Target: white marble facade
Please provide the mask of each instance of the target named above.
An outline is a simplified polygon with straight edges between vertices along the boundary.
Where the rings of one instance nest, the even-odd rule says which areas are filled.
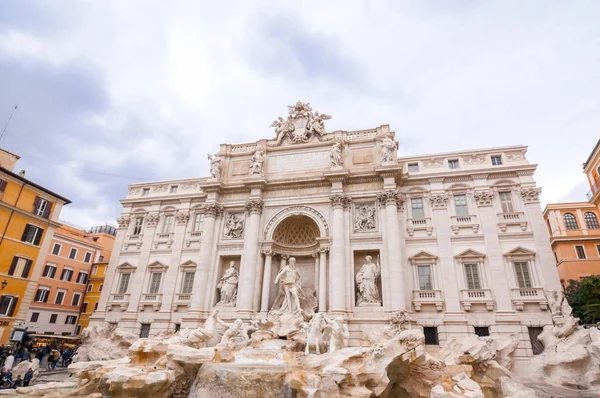
[[[403,308],[410,310],[417,326],[437,328],[440,345],[453,336],[474,333],[474,327],[489,327],[490,334],[519,334],[521,341],[515,356],[523,359],[533,355],[528,328],[552,324],[544,289],[558,290],[560,286],[539,202],[540,191],[532,177],[536,168],[525,159],[525,146],[517,146],[397,158],[395,136],[387,124],[371,130],[325,132],[324,121],[330,118],[300,103],[290,107],[289,117],[275,121],[277,137],[239,145],[223,144],[212,160],[211,177],[130,185],[118,222],[119,228],[100,303],[93,320],[107,320],[136,333],[149,327],[151,335],[166,329],[198,327],[216,305],[223,319],[251,319],[252,315],[266,316],[281,288],[274,283],[276,275],[289,257],[294,257],[301,276],[302,289],[318,299],[318,311],[347,319],[351,346],[366,344],[371,330],[386,326],[391,311]],[[222,279],[227,271],[238,284],[233,303],[222,304]]]

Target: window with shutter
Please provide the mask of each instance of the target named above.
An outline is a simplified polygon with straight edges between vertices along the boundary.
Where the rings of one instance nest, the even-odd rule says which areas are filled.
[[[27,278],[29,274],[31,267],[32,261],[28,259],[15,256],[12,261],[8,271],[8,275],[25,278]]]
[[[531,288],[532,286],[530,275],[527,262],[514,262],[515,271],[517,276],[517,281],[519,288]]]
[[[7,185],[7,181],[3,180],[0,180],[0,192],[5,192],[6,187]]]
[[[21,276],[23,278],[28,278],[32,263],[32,260],[26,260]]]
[[[425,218],[424,216],[423,199],[421,198],[412,198],[411,201],[412,218],[415,219],[421,219]]]
[[[431,265],[421,265],[417,267],[418,272],[419,286],[419,290],[432,290],[433,288],[432,284]]]
[[[162,273],[152,273],[151,276],[150,284],[149,289],[149,293],[154,294],[158,293],[159,292]]]
[[[58,314],[51,314],[51,315],[49,323],[56,323],[57,321]]]
[[[467,288],[471,290],[477,290],[481,289],[480,281],[478,271],[478,264],[464,264],[466,280],[467,284]]]
[[[15,256],[13,259],[8,271],[8,275],[12,275],[11,276],[15,274],[16,269],[19,259],[19,257]]]
[[[12,302],[12,297],[10,296],[3,295],[0,299],[0,315],[7,316],[8,316],[9,311],[11,302]]]
[[[468,216],[469,214],[466,195],[454,195],[455,208],[456,212],[456,216]]]
[[[79,294],[74,294],[72,300],[72,306],[78,306],[80,301],[81,295]]]
[[[182,285],[181,293],[188,294],[192,293],[193,284],[194,280],[195,272],[186,272],[185,271],[183,280]]]
[[[501,203],[503,213],[513,213],[514,209],[512,199],[512,193],[510,192],[499,192],[500,203]]]
[[[127,293],[129,281],[131,275],[127,273],[126,274],[122,274],[120,280],[117,293],[122,293],[120,294]]]

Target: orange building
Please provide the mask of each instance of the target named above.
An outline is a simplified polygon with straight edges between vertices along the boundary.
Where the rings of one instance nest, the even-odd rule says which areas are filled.
[[[583,164],[584,172],[588,179],[590,186],[590,190],[587,195],[587,198],[590,203],[600,208],[600,141],[599,139],[595,147],[585,163]]]

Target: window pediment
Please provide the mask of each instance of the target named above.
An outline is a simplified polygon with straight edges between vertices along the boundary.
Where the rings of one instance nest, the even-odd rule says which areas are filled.
[[[155,270],[165,270],[169,267],[168,266],[158,261],[155,261],[148,265],[149,270],[150,269]]]
[[[504,254],[505,257],[510,258],[516,257],[527,258],[532,258],[536,256],[536,252],[533,251],[528,249],[521,246],[518,247]]]
[[[135,270],[137,267],[127,262],[125,262],[116,267],[118,268],[117,269],[121,271],[128,270]]]
[[[426,263],[431,264],[436,262],[438,258],[438,257],[428,252],[424,251],[421,251],[416,254],[410,257],[409,256],[409,261],[414,264],[422,263]]]
[[[187,262],[182,263],[180,267],[183,269],[193,269],[197,267],[197,264],[191,260],[185,261]]]
[[[455,258],[463,261],[470,260],[481,260],[485,258],[486,256],[485,254],[472,249],[468,249],[464,251],[455,256]]]

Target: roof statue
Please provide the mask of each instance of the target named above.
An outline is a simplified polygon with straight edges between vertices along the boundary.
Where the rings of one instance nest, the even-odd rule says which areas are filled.
[[[281,144],[284,138],[288,138],[292,143],[307,142],[316,137],[320,140],[326,133],[324,121],[331,119],[330,115],[320,113],[317,111],[314,112],[309,103],[303,103],[297,100],[296,105],[288,106],[289,110],[287,120],[280,116],[272,123],[271,127],[275,127],[276,139],[276,143],[272,146],[277,146]]]

